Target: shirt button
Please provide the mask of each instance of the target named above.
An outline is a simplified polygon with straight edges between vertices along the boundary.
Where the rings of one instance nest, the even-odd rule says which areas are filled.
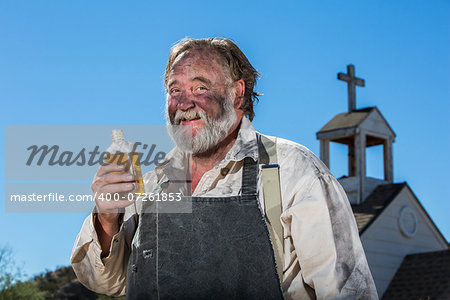
[[[222,168],[220,174],[221,172],[221,174],[224,178],[228,173],[230,170],[229,168]]]
[[[131,267],[131,268],[133,272],[137,272],[137,267],[134,263]]]

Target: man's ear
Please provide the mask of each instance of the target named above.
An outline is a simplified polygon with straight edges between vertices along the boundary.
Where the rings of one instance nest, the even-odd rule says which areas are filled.
[[[234,105],[235,109],[239,109],[242,106],[244,98],[245,92],[245,82],[241,79],[234,82],[233,85],[235,91],[234,100]]]

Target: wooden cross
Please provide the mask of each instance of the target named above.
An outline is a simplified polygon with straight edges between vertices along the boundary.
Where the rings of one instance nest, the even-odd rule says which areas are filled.
[[[355,77],[355,69],[354,65],[350,64],[347,67],[347,74],[343,73],[338,73],[338,80],[341,80],[347,82],[348,86],[348,106],[349,112],[351,112],[356,109],[356,86],[359,86],[364,87],[365,83],[364,79],[362,79]]]

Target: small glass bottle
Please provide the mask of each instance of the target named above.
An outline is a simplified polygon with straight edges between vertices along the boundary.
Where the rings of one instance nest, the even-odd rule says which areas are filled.
[[[138,152],[132,152],[137,150],[133,147],[134,144],[130,142],[125,141],[123,131],[120,129],[116,129],[111,132],[112,139],[112,143],[106,151],[107,152],[104,159],[104,162],[109,163],[114,163],[126,165],[124,171],[134,175],[136,188],[130,192],[141,194],[145,192],[144,187]]]

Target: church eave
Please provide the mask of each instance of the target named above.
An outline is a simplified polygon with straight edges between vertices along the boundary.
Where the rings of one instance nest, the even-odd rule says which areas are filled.
[[[356,205],[352,205],[353,213],[357,222],[358,227],[360,235],[361,236],[386,209],[393,201],[402,190],[407,186],[407,182],[401,183],[394,183],[381,185],[376,188],[361,204]]]
[[[352,205],[353,213],[357,222],[360,236],[362,236],[366,230],[372,226],[372,225],[388,207],[392,204],[399,193],[405,188],[407,188],[419,206],[430,223],[436,231],[438,235],[442,240],[449,250],[450,245],[430,216],[407,183],[406,181],[401,183],[395,183],[378,186],[381,188],[389,186],[397,186],[397,189],[390,194],[386,195],[386,197],[382,197],[385,195],[380,195],[378,197],[386,199],[382,202],[374,201],[374,203],[366,202],[372,197],[376,196],[375,193],[377,193],[377,188],[372,192],[362,204],[356,205]],[[373,215],[369,221],[364,226],[360,227],[361,223],[358,223],[358,214],[362,214],[366,212]],[[378,209],[367,209],[368,204],[374,206],[381,207]]]

